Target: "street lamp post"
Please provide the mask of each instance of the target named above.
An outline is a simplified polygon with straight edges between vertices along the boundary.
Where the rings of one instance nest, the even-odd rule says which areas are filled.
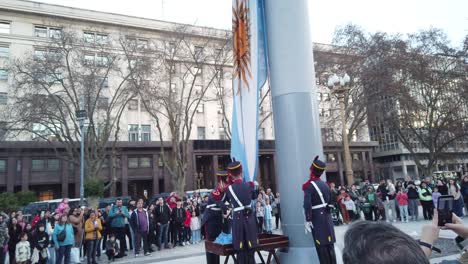
[[[340,108],[340,112],[342,124],[342,137],[344,157],[345,169],[345,173],[348,186],[354,183],[354,179],[350,152],[347,131],[347,124],[345,104],[345,97],[350,88],[347,84],[350,82],[350,77],[346,73],[341,77],[339,77],[335,74],[329,77],[327,85],[331,89],[333,94],[336,94],[339,101]]]
[[[79,121],[80,128],[81,132],[80,149],[80,205],[84,207],[84,170],[85,166],[84,155],[84,149],[85,143],[84,145],[85,138],[84,140],[85,128],[86,114],[86,110],[78,110],[76,113],[77,120]]]

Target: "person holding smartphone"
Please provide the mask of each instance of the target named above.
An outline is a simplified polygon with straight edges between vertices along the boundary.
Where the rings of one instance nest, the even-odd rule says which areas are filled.
[[[120,254],[115,257],[120,258],[126,256],[125,251],[126,246],[125,227],[126,222],[125,220],[129,218],[129,213],[127,207],[122,205],[122,199],[118,198],[115,205],[113,205],[109,213],[110,225],[114,234],[119,241],[120,249]]]

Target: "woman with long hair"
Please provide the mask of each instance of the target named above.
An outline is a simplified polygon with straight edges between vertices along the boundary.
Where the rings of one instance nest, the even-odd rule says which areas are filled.
[[[437,181],[437,186],[438,190],[441,194],[442,195],[448,195],[448,189],[447,185],[445,181],[441,179],[440,179],[438,180]]]
[[[85,241],[87,249],[87,264],[96,264],[96,254],[98,243],[101,238],[102,224],[100,219],[96,217],[96,211],[90,211],[89,216],[85,223]]]
[[[72,225],[68,222],[68,215],[62,214],[59,219],[59,222],[55,224],[54,232],[52,236],[57,253],[56,260],[55,264],[61,264],[64,258],[64,263],[66,264],[70,263],[71,248],[74,244],[74,234]]]
[[[464,205],[462,196],[461,195],[460,187],[459,186],[454,179],[450,179],[449,181],[448,190],[448,194],[454,196],[453,213],[457,215],[458,217],[462,217],[463,215],[463,209]]]
[[[12,218],[9,223],[8,228],[9,236],[10,238],[8,242],[9,258],[10,264],[14,264],[16,263],[15,258],[15,254],[16,244],[19,242],[21,234],[23,233],[22,227],[21,227],[16,218]]]

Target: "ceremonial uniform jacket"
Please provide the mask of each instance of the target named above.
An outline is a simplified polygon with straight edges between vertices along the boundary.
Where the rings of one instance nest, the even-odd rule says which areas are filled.
[[[334,225],[330,214],[328,205],[331,199],[331,192],[326,183],[320,180],[309,180],[303,185],[304,197],[304,208],[306,220],[312,222],[313,226],[312,233],[317,246],[323,245],[327,245],[335,243]]]
[[[205,226],[206,234],[208,241],[214,241],[218,237],[222,230],[223,224],[223,220],[221,204],[223,199],[220,193],[213,193],[217,191],[215,189],[209,196],[207,205],[203,214],[201,224]]]
[[[227,195],[233,208],[232,213],[233,217],[232,222],[232,232],[233,246],[235,250],[241,250],[253,248],[258,245],[256,218],[252,208],[250,207],[253,195],[253,187],[251,184],[240,181],[242,180],[237,180],[228,188]]]

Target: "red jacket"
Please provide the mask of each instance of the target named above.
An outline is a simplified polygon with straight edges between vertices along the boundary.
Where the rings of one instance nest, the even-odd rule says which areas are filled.
[[[186,209],[185,211],[186,215],[186,217],[184,221],[184,226],[186,227],[190,227],[192,214],[190,211],[191,210]]]
[[[408,205],[408,197],[407,193],[398,193],[396,196],[397,201],[399,206],[403,206]]]

